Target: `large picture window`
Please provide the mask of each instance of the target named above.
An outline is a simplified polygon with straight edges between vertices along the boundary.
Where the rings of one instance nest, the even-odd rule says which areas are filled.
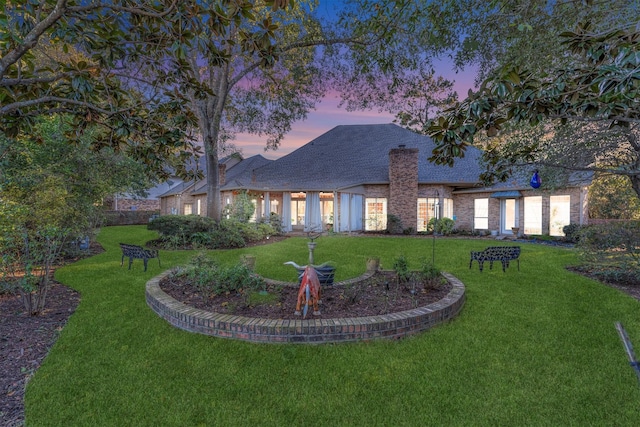
[[[550,236],[564,236],[563,227],[570,224],[570,195],[562,195],[558,196],[550,196]]]
[[[538,235],[542,234],[542,196],[524,197],[524,233],[528,235]]]
[[[386,198],[366,198],[365,202],[366,208],[365,216],[366,220],[365,226],[365,230],[370,231],[381,231],[386,230],[387,224],[386,218],[387,212],[387,202]]]
[[[474,229],[486,230],[489,228],[488,223],[488,198],[483,198],[479,199],[474,199]]]
[[[423,232],[427,231],[427,226],[430,219],[436,216],[435,207],[436,209],[436,198],[419,198],[417,201],[417,226],[416,228],[418,232]]]
[[[304,226],[305,220],[306,201],[304,193],[294,193],[290,196],[292,197],[290,207],[291,205],[291,226]]]
[[[417,223],[416,230],[419,232],[423,232],[427,231],[427,226],[431,218],[440,216],[435,212],[440,208],[442,212],[442,218],[452,218],[453,214],[453,200],[446,198],[442,199],[443,204],[441,208],[440,207],[437,202],[438,198],[419,198],[417,201]]]

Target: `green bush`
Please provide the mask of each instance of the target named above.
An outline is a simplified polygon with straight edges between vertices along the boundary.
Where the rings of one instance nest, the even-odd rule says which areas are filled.
[[[203,253],[197,255],[185,266],[174,271],[174,277],[182,277],[188,279],[190,286],[193,286],[207,298],[229,292],[237,292],[248,295],[249,293],[265,288],[265,281],[260,277],[253,274],[252,270],[240,263],[230,267],[224,267],[220,266],[212,259]]]
[[[387,214],[387,232],[390,234],[399,234],[403,233],[403,226],[401,221],[399,217],[395,215],[391,214]]]
[[[282,218],[277,214],[272,212],[269,219],[269,223],[275,232],[274,236],[275,235],[279,235],[283,233],[283,229]]]
[[[424,283],[425,288],[437,288],[441,286],[446,280],[442,276],[440,270],[434,266],[431,262],[427,260],[423,260],[421,268],[417,273],[419,280]]]
[[[210,218],[191,215],[186,216],[176,215],[170,215],[157,218],[148,225],[149,229],[159,231],[160,238],[147,243],[152,246],[156,246],[170,250],[199,248],[216,249],[245,247],[247,243],[263,240],[268,236],[277,235],[277,231],[270,223],[248,223],[233,219],[224,219],[217,223]]]
[[[580,238],[577,246],[583,262],[591,267],[592,271],[603,277],[632,277],[640,281],[640,221],[629,221],[590,226],[582,229],[580,233]]]
[[[446,235],[450,235],[454,229],[455,223],[454,219],[446,218],[437,219],[432,217],[427,224],[427,232],[434,232],[439,234]]]
[[[153,220],[148,224],[147,229],[156,231],[162,236],[192,236],[194,233],[209,232],[215,227],[215,222],[212,218],[195,215],[163,215]]]
[[[399,255],[401,256],[396,257],[393,264],[393,268],[397,275],[398,279],[400,283],[407,282],[410,278],[411,274],[408,265],[407,258],[403,255]]]
[[[571,243],[576,243],[579,241],[580,235],[581,230],[585,227],[579,224],[572,223],[563,227],[564,240]]]

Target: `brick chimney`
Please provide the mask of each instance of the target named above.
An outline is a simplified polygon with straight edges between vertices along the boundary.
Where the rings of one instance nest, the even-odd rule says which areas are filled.
[[[419,150],[416,148],[408,148],[403,144],[396,148],[389,151],[389,194],[388,213],[396,216],[400,219],[403,229],[411,227],[415,230],[417,226],[417,208],[418,186],[418,156]]]
[[[223,186],[226,182],[226,164],[219,164],[218,167],[219,171],[218,172],[218,176],[219,186]]]

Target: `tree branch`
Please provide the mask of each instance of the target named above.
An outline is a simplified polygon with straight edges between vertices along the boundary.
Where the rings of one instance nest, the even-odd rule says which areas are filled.
[[[65,104],[78,106],[87,108],[96,112],[103,114],[110,115],[114,113],[113,111],[106,110],[95,105],[84,101],[78,101],[60,97],[52,96],[46,96],[30,100],[11,103],[0,107],[0,116],[2,116],[18,110],[36,105],[55,103]]]
[[[4,76],[8,68],[19,60],[22,56],[36,45],[40,37],[64,15],[67,6],[66,4],[67,0],[57,0],[56,5],[45,19],[37,23],[18,46],[14,50],[10,51],[0,59],[0,79]]]
[[[65,72],[44,77],[24,78],[10,78],[0,79],[0,87],[8,87],[19,86],[24,85],[24,86],[43,83],[49,83],[53,82],[70,77],[74,76],[77,72]],[[78,73],[86,72],[87,71],[82,71]]]

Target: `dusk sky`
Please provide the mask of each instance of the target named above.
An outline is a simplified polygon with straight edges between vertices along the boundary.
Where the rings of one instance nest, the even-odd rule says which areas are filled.
[[[284,138],[278,150],[264,151],[266,137],[246,134],[239,134],[233,143],[242,150],[242,154],[246,158],[258,154],[270,159],[276,159],[287,154],[319,136],[338,125],[359,124],[385,124],[393,122],[394,115],[384,112],[379,113],[378,110],[348,112],[343,108],[338,108],[339,100],[338,95],[329,95],[318,105],[315,111],[311,111],[306,120],[295,123],[289,133]],[[473,82],[475,75],[471,70],[456,74],[452,65],[441,63],[437,71],[441,75],[450,80],[454,80],[459,99],[464,99],[469,89],[474,87]]]
[[[310,112],[306,120],[294,123],[292,130],[284,138],[278,150],[263,151],[266,144],[266,138],[248,134],[239,134],[233,142],[240,149],[245,158],[258,154],[270,159],[276,159],[285,155],[307,143],[338,125],[359,124],[385,124],[393,122],[394,115],[386,112],[378,112],[378,110],[348,112],[343,108],[338,108],[339,96],[335,94],[326,96],[321,103],[316,106],[316,110]],[[469,89],[474,87],[475,70],[466,70],[462,72],[456,73],[451,62],[443,59],[436,67],[436,73],[451,81],[455,81],[455,89],[460,100],[464,99]],[[318,12],[328,17],[332,15],[340,0],[321,0]]]

